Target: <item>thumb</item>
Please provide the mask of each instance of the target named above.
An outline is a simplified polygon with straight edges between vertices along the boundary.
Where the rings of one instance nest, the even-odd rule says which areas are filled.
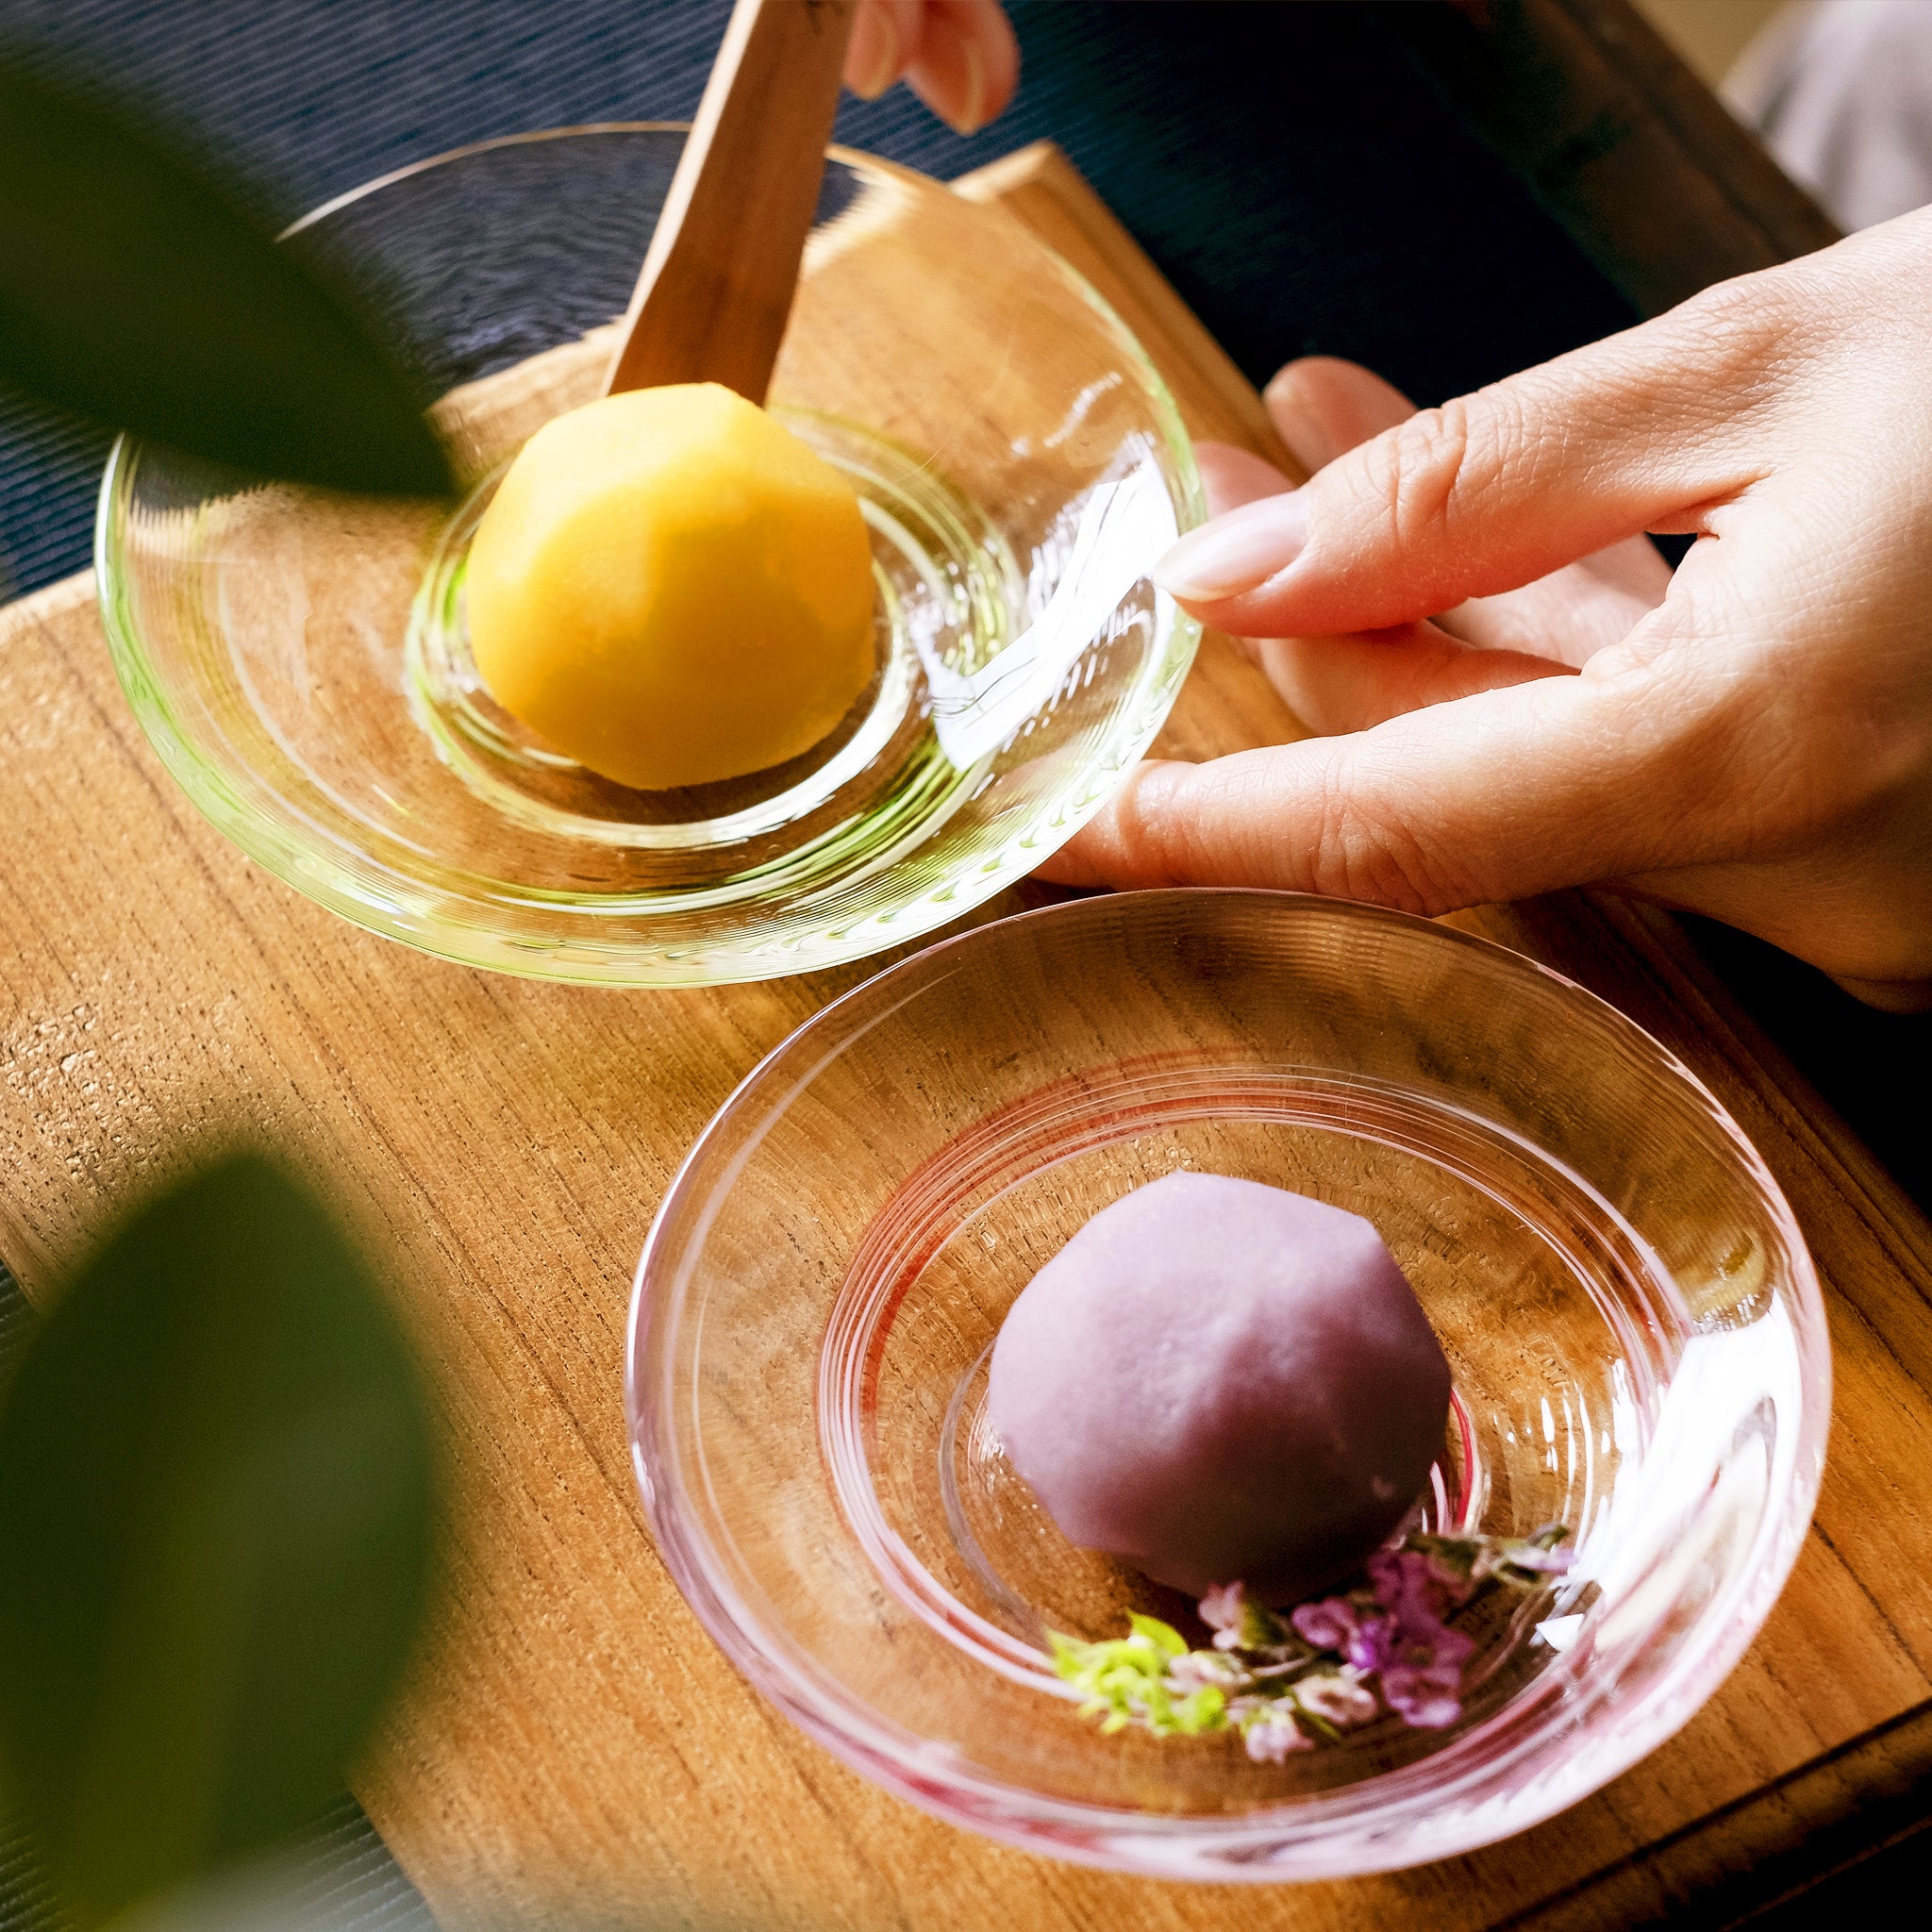
[[[1641,671],[1602,675],[1588,669],[1578,676],[1543,679],[1441,703],[1351,735],[1250,751],[1196,765],[1157,760],[1139,766],[1104,811],[1042,870],[1063,883],[1130,888],[1162,885],[1242,885],[1317,892],[1434,913],[1696,860],[1684,841],[1707,786],[1713,720],[1705,706],[1660,703]]]
[[[1645,529],[1700,527],[1703,511],[1734,496],[1767,472],[1756,407],[1747,365],[1766,351],[1748,314],[1711,327],[1698,299],[1669,316],[1412,417],[1328,462],[1303,489],[1242,506],[1183,538],[1156,567],[1155,579],[1208,624],[1241,635],[1308,636],[1392,628],[1524,584]]]

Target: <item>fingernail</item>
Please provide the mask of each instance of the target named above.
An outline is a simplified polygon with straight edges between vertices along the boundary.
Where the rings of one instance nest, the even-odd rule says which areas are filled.
[[[1251,591],[1287,568],[1299,556],[1307,541],[1307,514],[1301,492],[1292,491],[1255,501],[1226,513],[1181,538],[1161,558],[1152,573],[1155,582],[1176,597],[1191,601],[1215,601]]]
[[[899,62],[899,39],[889,9],[881,5],[862,8],[853,25],[847,57],[849,82],[853,92],[863,99],[875,99],[884,93],[897,76]]]
[[[958,44],[965,62],[967,81],[965,98],[958,115],[951,124],[959,134],[970,137],[986,125],[987,80],[984,61],[974,42],[969,37],[962,37]]]
[[[1283,408],[1299,414],[1302,402],[1298,364],[1291,361],[1279,369],[1264,387],[1262,392],[1264,405],[1271,414]]]
[[[1275,374],[1263,391],[1263,405],[1292,457],[1310,474],[1322,468],[1341,452],[1318,412],[1311,408],[1299,380],[1297,363],[1290,363]]]

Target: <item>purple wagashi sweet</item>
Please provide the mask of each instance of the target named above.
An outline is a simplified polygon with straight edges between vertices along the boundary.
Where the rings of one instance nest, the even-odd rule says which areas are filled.
[[[1008,1457],[1070,1541],[1124,1557],[1156,1579],[1196,1595],[1238,1577],[1261,1600],[1283,1604],[1311,1596],[1352,1573],[1408,1512],[1442,1448],[1452,1377],[1437,1339],[1407,1281],[1368,1220],[1303,1196],[1242,1179],[1181,1172],[1137,1190],[1094,1216],[1030,1282],[1008,1313],[992,1352],[988,1413]]]

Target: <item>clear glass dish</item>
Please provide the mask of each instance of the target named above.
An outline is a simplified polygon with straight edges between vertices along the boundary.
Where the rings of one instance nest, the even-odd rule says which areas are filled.
[[[1637,1025],[1556,974],[1460,932],[1391,911],[1279,893],[1164,891],[1076,901],[971,931],[893,967],[818,1015],[753,1072],[697,1142],[659,1212],[639,1268],[626,1371],[636,1467],[658,1545],[704,1623],[743,1672],[804,1729],[871,1777],[948,1819],[1033,1850],[1153,1875],[1263,1880],[1344,1875],[1441,1858],[1520,1831],[1603,1785],[1684,1724],[1750,1643],[1796,1557],[1819,1485],[1829,1410],[1829,1357],[1817,1279],[1789,1208],[1761,1160],[1705,1087]],[[1183,1165],[1287,1186],[1368,1216],[1407,1270],[1454,1366],[1455,1407],[1425,1507],[1432,1526],[1519,1535],[1561,1519],[1580,1548],[1570,1578],[1480,1623],[1458,1725],[1434,1733],[1386,1721],[1276,1765],[1251,1763],[1235,1737],[1104,1736],[1048,1668],[1043,1633],[1118,1637],[1134,1607],[1179,1621],[1188,1607],[1129,1570],[1067,1544],[1006,1462],[984,1417],[987,1352],[1014,1296],[1088,1217],[1130,1189]]]
[[[102,614],[119,676],[151,741],[197,806],[250,856],[334,910],[387,935],[472,965],[599,984],[685,984],[767,977],[867,955],[953,920],[1030,870],[1091,815],[1155,735],[1191,662],[1198,627],[1143,575],[1166,543],[1203,514],[1191,455],[1169,396],[1128,331],[1081,279],[1007,213],[866,156],[834,151],[770,406],[854,480],[874,538],[878,675],[841,725],[804,758],[749,778],[676,792],[635,791],[588,774],[492,705],[465,641],[463,578],[469,536],[509,458],[544,420],[598,394],[615,332],[684,141],[681,127],[601,125],[490,142],[393,175],[318,209],[285,239],[367,281],[427,378],[467,483],[460,508],[371,503],[259,485],[123,439],[105,478],[96,542]]]

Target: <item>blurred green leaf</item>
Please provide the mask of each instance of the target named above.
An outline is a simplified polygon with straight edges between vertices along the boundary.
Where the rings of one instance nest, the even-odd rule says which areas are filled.
[[[0,378],[63,408],[260,475],[376,493],[441,494],[452,487],[446,459],[423,413],[425,397],[353,307],[159,146],[91,106],[0,66]]]
[[[424,1608],[432,1533],[432,1470],[426,1407],[394,1317],[333,1222],[308,1195],[262,1159],[234,1158],[159,1195],[120,1225],[68,1287],[21,1360],[0,1413],[0,1740],[21,1806],[69,1908],[83,1924],[280,1840],[306,1825],[335,1791],[404,1663]]]

